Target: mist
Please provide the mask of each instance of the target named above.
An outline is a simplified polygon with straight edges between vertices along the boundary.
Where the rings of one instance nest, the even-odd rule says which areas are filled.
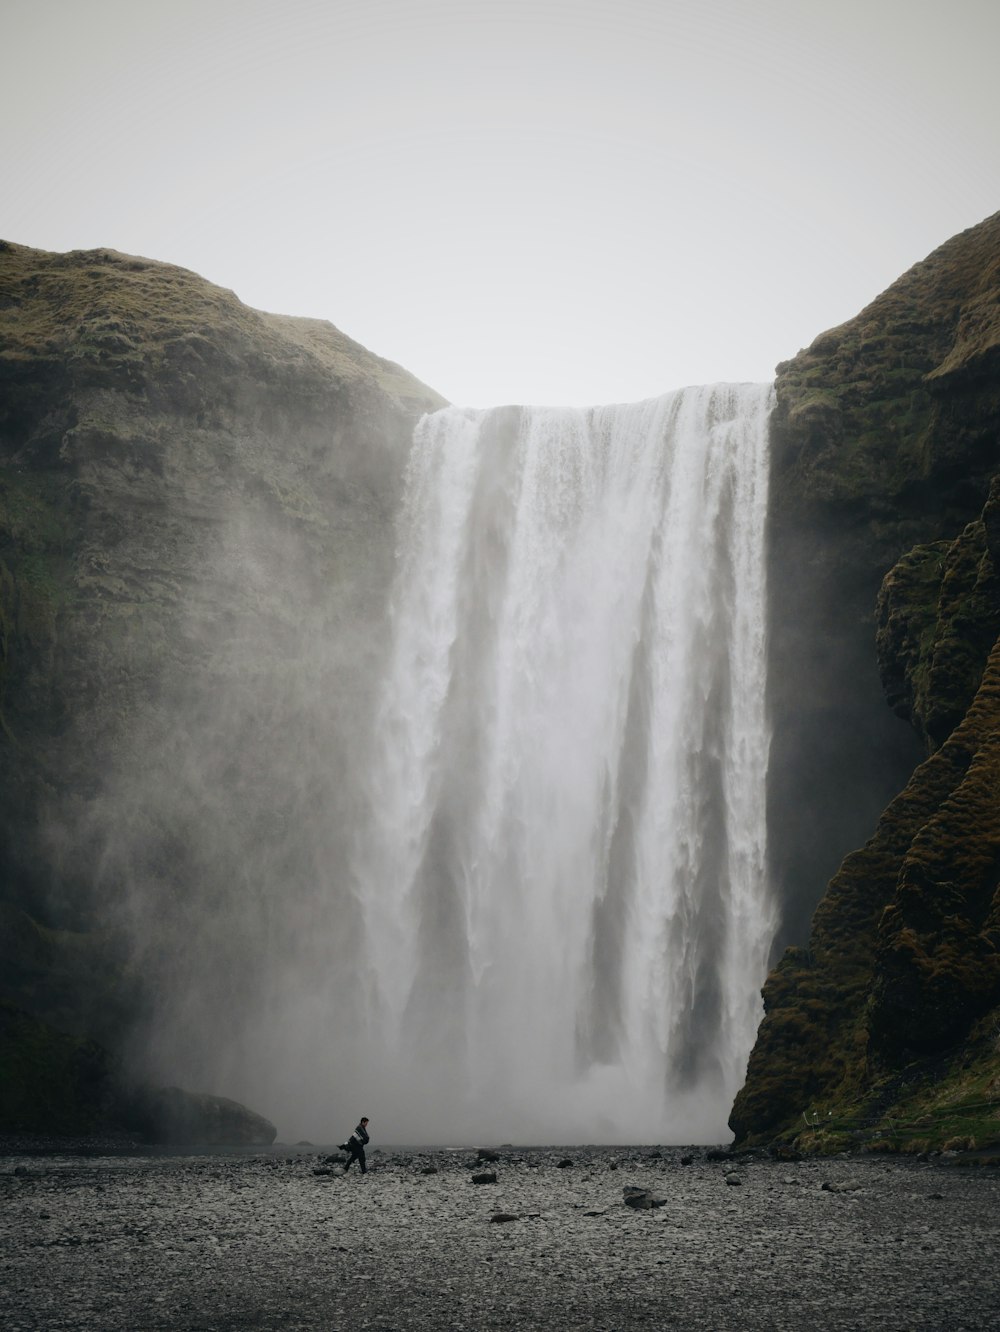
[[[363,1112],[382,1143],[720,1141],[760,1015],[758,992],[776,923],[766,872],[764,789],[769,738],[763,707],[767,388],[720,386],[615,409],[439,411],[418,426],[394,529],[384,526],[356,492],[330,522],[357,527],[334,556],[251,489],[225,494],[195,553],[173,650],[149,665],[156,680],[74,838],[95,850],[94,894],[117,925],[149,1006],[138,1014],[128,1057],[137,1074],[240,1099],[275,1121],[284,1140],[339,1141]]]

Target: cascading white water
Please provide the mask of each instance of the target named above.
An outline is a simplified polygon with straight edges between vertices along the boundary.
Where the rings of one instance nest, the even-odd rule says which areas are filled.
[[[770,386],[724,385],[681,391],[635,405],[588,409],[446,409],[423,419],[416,431],[399,531],[391,638],[368,787],[371,821],[359,834],[354,876],[363,919],[364,1025],[370,1061],[392,1070],[391,1085],[422,1123],[438,1124],[442,1138],[553,1141],[720,1141],[760,1016],[759,991],[775,926],[765,864],[765,783],[769,737],[765,708],[765,527]],[[372,1087],[390,1083],[373,1069]]]

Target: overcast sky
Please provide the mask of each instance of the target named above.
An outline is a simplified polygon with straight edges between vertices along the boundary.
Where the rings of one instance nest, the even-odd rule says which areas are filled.
[[[566,404],[634,400],[689,383],[771,379],[775,364],[858,310],[936,245],[1000,208],[1000,4],[992,0],[255,0],[0,0],[0,236],[53,251],[106,246],[190,267],[260,309],[327,318],[374,351],[399,362],[453,401],[485,406],[510,401]]]

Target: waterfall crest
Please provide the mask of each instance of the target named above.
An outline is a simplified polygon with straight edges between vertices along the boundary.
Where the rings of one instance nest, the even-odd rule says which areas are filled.
[[[634,405],[586,409],[446,409],[424,418],[415,433],[399,527],[391,638],[366,787],[370,817],[358,834],[352,875],[360,912],[360,1021],[369,1050],[392,1072],[393,1091],[445,1136],[466,1141],[721,1141],[726,1121],[760,1017],[759,994],[775,924],[766,875],[765,784],[769,739],[765,705],[765,531],[770,385],[718,385],[680,391]]]

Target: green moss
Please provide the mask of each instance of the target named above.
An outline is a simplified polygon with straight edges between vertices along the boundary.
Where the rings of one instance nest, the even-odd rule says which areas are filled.
[[[972,708],[940,750],[918,768],[905,791],[888,807],[870,844],[846,859],[814,916],[810,950],[789,951],[764,987],[765,1015],[730,1122],[739,1140],[798,1133],[800,1117],[817,1113],[885,1132],[883,1120],[891,1105],[899,1115],[915,1117],[910,1103],[916,1084],[943,1085],[960,1077],[961,1061],[945,1076],[940,1062],[951,1047],[963,1052],[976,1023],[1000,1002],[1000,807],[995,799],[1000,779],[1000,643],[992,653]],[[994,1115],[970,1112],[981,1094],[964,1080],[957,1095],[966,1109],[932,1131],[924,1124],[920,1135],[935,1139],[965,1131],[980,1140],[989,1130]],[[984,1057],[984,1078],[1000,1072],[995,1045]]]
[[[986,536],[986,517],[969,525],[957,540],[918,547],[905,556],[885,578],[877,607],[876,646],[886,695],[897,714],[913,721],[931,750],[943,742],[964,716],[979,686],[987,657],[1000,629],[1000,583]],[[987,512],[997,499],[990,497]]]
[[[324,321],[265,314],[243,305],[232,292],[215,286],[187,270],[105,249],[56,255],[0,241],[0,344],[7,349],[0,356],[0,384],[40,397],[35,410],[44,411],[45,385],[39,382],[39,368],[48,365],[54,378],[67,373],[70,383],[109,387],[139,396],[149,391],[162,372],[183,376],[244,366],[262,379],[308,366],[344,383],[367,383],[410,408],[429,410],[445,401],[394,363],[377,357]]]

